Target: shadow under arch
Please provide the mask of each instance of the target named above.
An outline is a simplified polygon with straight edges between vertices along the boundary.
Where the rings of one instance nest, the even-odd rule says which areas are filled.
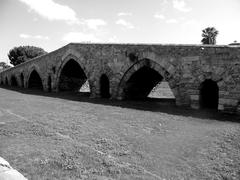
[[[87,74],[85,73],[84,66],[78,61],[76,57],[72,56],[70,56],[66,58],[65,59],[62,63],[57,73],[56,83],[57,91],[79,91],[80,89],[88,80]],[[90,87],[89,86],[91,92],[91,85]]]
[[[13,74],[11,77],[11,86],[15,86],[14,87],[18,86],[17,80],[15,76]]]
[[[219,88],[217,82],[210,79],[206,79],[200,84],[199,91],[199,100],[200,108],[217,109],[218,109],[219,95]]]
[[[5,85],[9,85],[8,78],[6,76],[5,81]]]
[[[160,65],[152,60],[148,59],[142,59],[131,66],[124,74],[119,84],[118,89],[118,96],[116,96],[120,99],[145,99],[154,87],[163,80],[165,80],[168,82],[172,81],[173,79],[170,73],[166,70]],[[169,83],[169,86],[174,95],[174,97],[176,97],[173,91],[172,90],[171,83]]]
[[[20,75],[21,87],[24,87],[24,76],[22,72]]]
[[[100,78],[100,96],[103,98],[110,98],[110,84],[108,76],[106,74],[102,74]]]
[[[33,69],[30,73],[28,77],[27,83],[27,87],[31,89],[36,89],[43,90],[43,86],[42,77],[41,79],[40,75],[36,69]]]
[[[48,87],[48,92],[51,92],[52,90],[52,79],[50,74],[48,77],[47,85]]]

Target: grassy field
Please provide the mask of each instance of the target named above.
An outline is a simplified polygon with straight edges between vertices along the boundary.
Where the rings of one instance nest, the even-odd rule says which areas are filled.
[[[71,179],[110,180],[115,179],[130,180],[160,180],[207,179],[240,180],[240,117],[227,115],[212,111],[194,110],[176,107],[173,100],[153,100],[144,102],[122,101],[114,101],[98,99],[90,99],[81,94],[62,93],[58,94],[16,89],[0,89],[0,156],[9,161],[11,165],[27,177],[34,180],[43,179],[53,180],[58,179]]]

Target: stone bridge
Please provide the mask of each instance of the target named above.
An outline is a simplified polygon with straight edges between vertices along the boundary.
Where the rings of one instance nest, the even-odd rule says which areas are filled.
[[[196,109],[201,108],[214,108],[223,111],[236,113],[240,111],[240,47],[227,46],[195,45],[179,45],[123,44],[85,44],[71,43],[63,47],[54,51],[4,71],[0,73],[0,81],[1,85],[5,85],[18,86],[26,88],[40,88],[46,91],[51,91],[55,92],[71,90],[78,90],[88,79],[90,90],[90,97],[96,98],[99,97],[117,99],[134,99],[145,98],[156,85],[163,80],[168,82],[176,101],[176,105],[181,106],[189,106]]]

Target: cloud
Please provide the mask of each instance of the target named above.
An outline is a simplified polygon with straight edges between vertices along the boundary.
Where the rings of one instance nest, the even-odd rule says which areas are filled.
[[[44,18],[45,18],[51,21],[55,20],[59,20],[64,21],[70,25],[75,24],[87,26],[90,30],[91,29],[97,30],[99,26],[103,26],[108,24],[104,20],[100,19],[83,19],[85,18],[78,19],[76,15],[76,12],[68,6],[59,4],[55,2],[53,1],[55,0],[18,0],[21,2],[25,4],[30,7],[30,12],[33,11],[35,12]],[[34,17],[34,21],[38,20]]]
[[[116,15],[121,16],[132,16],[132,13],[128,12],[120,12]]]
[[[90,33],[76,32],[70,32],[66,34],[65,34],[62,39],[63,41],[68,42],[100,42],[100,41],[95,35]]]
[[[173,7],[178,10],[182,12],[188,12],[192,10],[192,8],[188,7],[186,7],[186,4],[184,0],[175,0],[171,1],[173,2]]]
[[[174,24],[179,22],[177,20],[172,18],[173,19],[170,19],[166,20],[166,23],[170,24]]]
[[[22,34],[19,35],[20,38],[27,39],[38,39],[45,40],[49,40],[49,37],[48,36],[36,35],[31,35],[22,33]]]
[[[115,22],[117,23],[115,24],[120,25],[128,29],[134,29],[135,28],[133,24],[129,22],[127,22],[127,21],[123,19],[120,19]]]
[[[21,2],[25,4],[30,7],[30,11],[32,11],[32,10],[39,14],[41,16],[48,19],[49,20],[62,20],[67,22],[71,24],[75,24],[80,22],[79,21],[74,10],[69,7],[65,5],[62,5],[57,3],[52,0],[18,0]]]
[[[97,30],[99,26],[104,26],[108,24],[103,20],[101,19],[87,19],[83,21],[84,23],[82,24],[86,24],[88,27],[88,28],[92,29]]]
[[[165,16],[161,14],[157,13],[155,13],[154,16],[154,18],[159,19],[160,19],[164,20],[165,18]]]
[[[177,23],[181,20],[185,20],[184,19],[183,17],[177,18],[178,19],[172,18],[168,19],[165,15],[159,13],[155,13],[153,16],[154,18],[162,20],[166,23],[169,24],[173,24]]]
[[[26,34],[21,34],[18,36],[25,39],[30,38],[30,35]]]

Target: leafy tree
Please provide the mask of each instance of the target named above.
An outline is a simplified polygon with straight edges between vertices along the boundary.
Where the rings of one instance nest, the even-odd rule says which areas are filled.
[[[10,63],[14,65],[15,66],[22,63],[32,59],[36,57],[48,53],[42,49],[43,48],[32,46],[18,46],[20,47],[15,47],[9,51],[8,57],[10,61]]]
[[[8,65],[4,62],[0,62],[0,72],[4,70],[5,69],[12,67]]]
[[[204,44],[210,44],[215,45],[216,43],[216,36],[217,36],[219,32],[214,28],[216,27],[208,27],[203,30],[202,31],[202,35],[203,39],[200,41]]]
[[[10,66],[4,62],[0,62],[0,68],[3,69],[10,68],[12,66]]]

